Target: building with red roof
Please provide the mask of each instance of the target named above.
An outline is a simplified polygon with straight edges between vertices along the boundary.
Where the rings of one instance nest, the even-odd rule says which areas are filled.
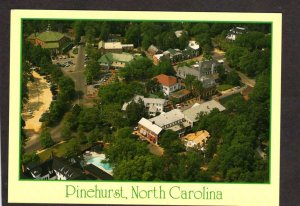
[[[178,82],[176,77],[170,76],[163,74],[161,74],[153,78],[157,80],[160,84],[164,93],[164,95],[169,96],[170,94],[171,93],[179,89],[180,89],[180,84]]]

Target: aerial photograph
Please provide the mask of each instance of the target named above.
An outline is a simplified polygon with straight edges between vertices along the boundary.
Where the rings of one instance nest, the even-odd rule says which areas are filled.
[[[270,183],[270,135],[272,23],[240,22],[138,21],[122,20],[22,19],[21,69],[20,150],[20,158],[19,178],[26,180],[135,181],[170,182],[264,183]]]

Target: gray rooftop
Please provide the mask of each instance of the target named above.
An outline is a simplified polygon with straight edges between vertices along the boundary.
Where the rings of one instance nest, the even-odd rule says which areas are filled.
[[[124,111],[126,110],[128,105],[133,101],[137,103],[138,103],[140,99],[141,100],[143,101],[145,106],[148,104],[160,104],[164,105],[167,100],[159,98],[146,98],[143,96],[139,95],[135,95],[135,96],[131,101],[127,102],[124,103],[122,107],[123,112]]]
[[[178,109],[174,109],[168,112],[164,113],[163,113],[153,118],[149,119],[149,121],[150,121],[157,125],[161,127],[183,119],[184,117],[183,113]]]
[[[203,112],[207,114],[209,114],[212,110],[216,108],[217,109],[220,111],[224,111],[226,108],[218,102],[214,100],[211,100],[200,104],[198,103],[195,104],[190,108],[184,111],[183,112],[184,116],[191,121],[195,122],[197,121],[197,117],[199,113]]]

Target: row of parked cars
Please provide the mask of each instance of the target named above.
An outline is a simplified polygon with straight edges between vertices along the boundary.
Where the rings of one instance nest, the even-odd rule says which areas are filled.
[[[68,61],[64,63],[63,64],[58,62],[58,63],[55,64],[61,67],[68,67],[72,65],[73,65],[75,64],[71,61]]]

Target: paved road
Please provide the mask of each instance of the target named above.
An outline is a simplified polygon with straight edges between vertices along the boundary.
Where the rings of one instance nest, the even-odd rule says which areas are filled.
[[[26,153],[27,152],[36,151],[38,150],[42,148],[42,147],[39,141],[39,134],[35,133],[33,133],[30,131],[25,131],[26,136],[30,137],[26,142],[25,149],[24,147]]]
[[[251,87],[254,87],[256,82],[255,81],[254,79],[251,79],[241,72],[237,71],[237,72],[239,75],[241,79],[241,82]]]
[[[25,152],[37,151],[42,150],[42,147],[39,140],[39,134],[37,133],[31,133],[30,135],[30,131],[26,131],[27,136],[31,136],[30,137],[27,142],[26,140]],[[50,128],[51,138],[52,136],[53,141],[58,142],[62,141],[61,140],[61,131],[63,127],[63,123],[61,121],[60,124],[54,127],[55,128]]]
[[[64,73],[68,76],[72,78],[75,84],[75,90],[78,92],[83,94],[82,99],[86,94],[86,83],[84,73],[84,60],[85,56],[84,52],[84,48],[81,44],[79,47],[78,45],[78,53],[75,66],[74,71],[70,72],[71,71],[65,71]]]

